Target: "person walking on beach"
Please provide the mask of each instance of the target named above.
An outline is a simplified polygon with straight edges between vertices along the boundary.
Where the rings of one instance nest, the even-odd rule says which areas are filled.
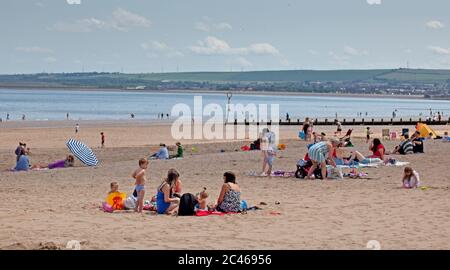
[[[105,137],[104,132],[102,132],[100,133],[101,137],[101,147],[104,148],[105,142]]]
[[[337,130],[335,134],[335,135],[339,135],[340,136],[342,132],[342,124],[338,121],[340,120],[336,119],[335,123],[337,126]]]
[[[66,120],[69,120],[69,113],[66,113]]]
[[[10,114],[8,112],[6,116],[6,120],[7,122],[10,118]]]
[[[22,115],[22,120],[24,121],[26,118],[25,114]]]
[[[77,134],[79,131],[79,127],[80,129],[78,122],[75,127],[75,133]]]

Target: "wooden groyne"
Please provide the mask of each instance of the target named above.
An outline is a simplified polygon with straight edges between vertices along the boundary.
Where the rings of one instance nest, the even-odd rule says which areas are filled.
[[[420,122],[429,125],[450,125],[450,118],[446,120],[436,121],[438,120],[424,120],[420,118],[416,119],[411,118],[405,119],[401,118],[397,119],[361,119],[356,119],[342,119],[341,123],[342,125],[363,126],[384,126],[388,125],[397,126],[413,126]],[[267,122],[251,122],[247,120],[241,122],[235,119],[234,123],[230,124],[239,125],[248,125],[253,124],[260,125],[271,125],[275,123],[271,121]],[[317,119],[313,121],[313,125],[320,126],[329,126],[336,125],[335,121],[326,119],[322,120],[317,120]],[[303,125],[303,121],[300,121],[300,119],[290,120],[284,120],[280,119],[277,125]]]

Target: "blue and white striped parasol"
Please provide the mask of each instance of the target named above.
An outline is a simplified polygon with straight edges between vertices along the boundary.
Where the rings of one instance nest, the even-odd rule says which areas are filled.
[[[74,155],[75,156],[82,162],[86,165],[89,166],[94,166],[98,165],[98,161],[97,158],[91,149],[83,143],[73,139],[71,139],[67,142],[67,146]]]

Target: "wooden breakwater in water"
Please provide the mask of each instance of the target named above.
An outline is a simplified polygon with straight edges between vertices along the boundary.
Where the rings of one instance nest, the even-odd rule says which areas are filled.
[[[343,125],[366,126],[383,126],[387,125],[398,126],[408,126],[415,125],[420,122],[429,125],[446,125],[450,124],[450,118],[446,119],[441,119],[441,121],[435,120],[424,120],[420,118],[416,119],[411,118],[405,119],[401,118],[397,119],[373,119],[375,118],[367,119],[342,119],[341,124]],[[227,124],[242,125],[269,125],[275,124],[273,121],[265,122],[248,121],[248,120],[243,121],[239,121],[235,118],[234,123],[229,123]],[[303,125],[303,121],[299,119],[284,120],[280,119],[276,124],[281,125]],[[317,119],[313,121],[313,125],[320,126],[329,126],[336,125],[335,121],[326,119],[322,120],[317,120]]]

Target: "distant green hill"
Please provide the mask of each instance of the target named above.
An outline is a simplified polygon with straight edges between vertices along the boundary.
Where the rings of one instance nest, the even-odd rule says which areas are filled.
[[[273,71],[229,72],[193,72],[171,73],[128,74],[116,73],[69,73],[0,75],[0,86],[21,87],[86,87],[109,88],[122,88],[144,86],[149,89],[172,83],[172,87],[187,88],[213,84],[217,85],[226,84],[256,83],[289,86],[295,85],[289,89],[300,89],[298,85],[308,83],[367,83],[371,84],[380,83],[389,83],[398,84],[402,83],[423,84],[435,84],[444,85],[450,83],[450,70],[396,69],[386,70],[339,70],[319,71],[307,70]]]

